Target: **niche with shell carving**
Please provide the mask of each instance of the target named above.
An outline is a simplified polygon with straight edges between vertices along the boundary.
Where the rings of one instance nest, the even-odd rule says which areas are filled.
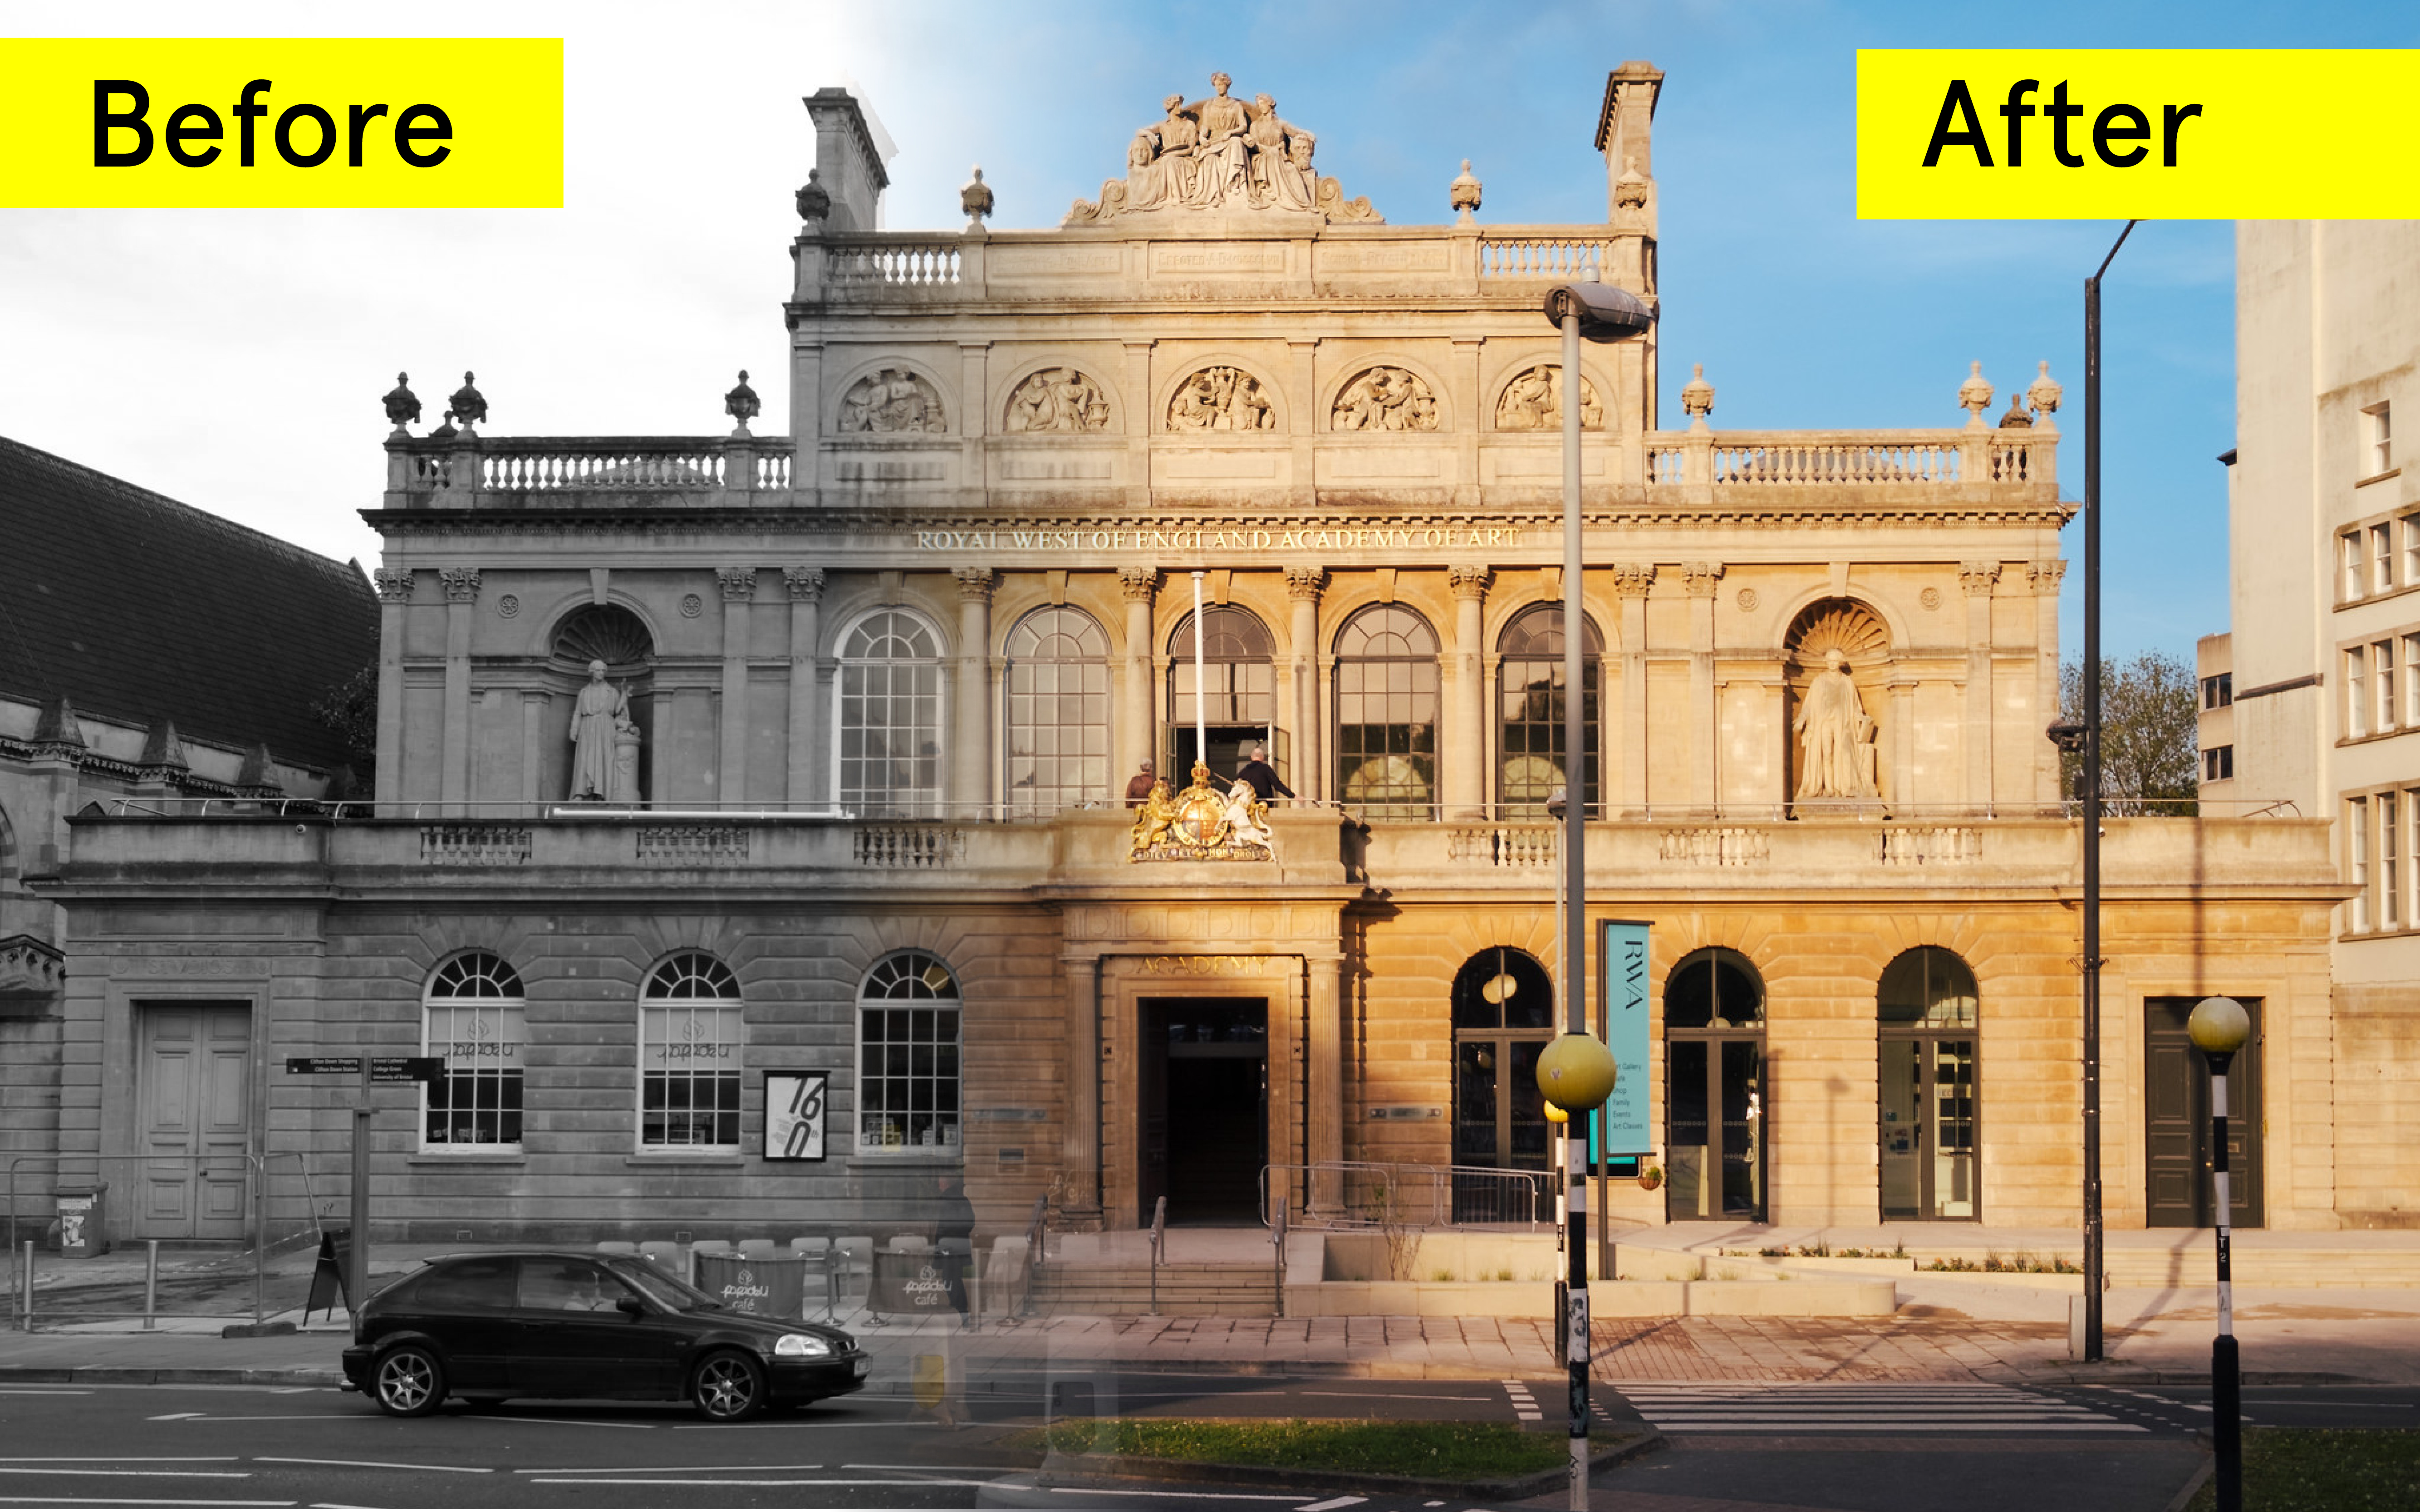
[[[1846,597],[1828,597],[1810,604],[1794,618],[1785,638],[1783,671],[1787,698],[1787,789],[1794,804],[1877,804],[1885,798],[1885,737],[1880,716],[1891,656],[1889,633],[1880,617],[1867,605]]]
[[[604,763],[601,781],[594,771],[587,774],[598,795],[612,803],[637,805],[650,790],[651,754],[646,745],[654,664],[653,638],[640,616],[619,604],[585,605],[566,615],[555,627],[546,669],[546,685],[554,697],[548,726],[551,733],[541,754],[541,795],[549,799],[580,797],[571,787],[582,779],[580,746],[574,728],[594,663],[603,663],[606,686],[619,695],[622,715],[607,721],[628,726],[606,740],[589,761]]]

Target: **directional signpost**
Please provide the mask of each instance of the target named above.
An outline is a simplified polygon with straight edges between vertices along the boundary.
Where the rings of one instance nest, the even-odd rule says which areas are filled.
[[[289,1057],[285,1063],[288,1075],[351,1075],[358,1078],[358,1091],[353,1109],[351,1159],[350,1244],[347,1258],[348,1302],[356,1309],[366,1297],[369,1234],[370,1096],[373,1086],[435,1082],[445,1073],[442,1057]]]

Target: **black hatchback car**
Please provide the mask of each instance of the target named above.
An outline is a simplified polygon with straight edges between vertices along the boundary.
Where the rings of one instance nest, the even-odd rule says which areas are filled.
[[[382,1412],[402,1417],[432,1413],[450,1396],[490,1402],[518,1397],[686,1399],[711,1421],[740,1421],[772,1405],[793,1406],[860,1390],[869,1371],[869,1357],[845,1331],[737,1312],[639,1257],[532,1250],[441,1257],[375,1295],[360,1312],[353,1345],[342,1354],[347,1389],[363,1391]]]

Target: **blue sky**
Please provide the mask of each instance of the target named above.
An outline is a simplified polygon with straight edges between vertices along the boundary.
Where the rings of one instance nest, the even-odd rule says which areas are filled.
[[[1656,121],[1667,421],[1693,362],[1718,386],[1717,429],[1956,424],[1955,390],[1978,359],[2005,399],[2046,358],[2068,389],[2062,480],[2081,490],[2082,281],[2105,254],[2118,223],[1860,223],[1854,217],[1854,52],[1870,46],[2420,46],[2420,8],[2380,5],[1940,6],[1828,3],[1109,6],[515,4],[505,0],[446,31],[567,39],[566,208],[553,212],[0,211],[0,431],[337,556],[374,560],[377,541],[354,517],[381,485],[380,395],[403,367],[433,401],[471,366],[508,434],[699,434],[720,429],[719,395],[742,365],[780,414],[790,193],[813,157],[800,95],[838,82],[867,97],[898,145],[888,221],[896,229],[954,227],[957,187],[977,161],[1000,195],[996,227],[1047,226],[1122,168],[1124,144],[1171,90],[1199,94],[1218,68],[1318,135],[1320,165],[1398,224],[1447,221],[1446,187],[1466,156],[1485,186],[1484,223],[1590,223],[1606,216],[1604,169],[1590,142],[1607,69],[1644,57],[1668,74]],[[2225,484],[2215,455],[2233,444],[2232,226],[2226,223],[2147,223],[2105,283],[2107,647],[2179,653],[2226,623]],[[298,4],[219,4],[207,10],[218,35],[385,34],[396,17]],[[0,35],[98,31],[97,15],[0,0]],[[194,8],[133,2],[111,8],[106,30],[131,36],[191,33]],[[2064,617],[2071,654],[2080,639],[2080,575],[2070,574]]]

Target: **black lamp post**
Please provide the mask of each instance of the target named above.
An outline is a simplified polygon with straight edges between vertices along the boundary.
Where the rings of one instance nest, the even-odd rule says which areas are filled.
[[[2215,996],[2201,999],[2188,1019],[2188,1035],[2207,1059],[2211,1080],[2211,1162],[2215,1198],[2217,1322],[2212,1350],[2212,1399],[2217,1512],[2241,1512],[2242,1504],[2239,1351],[2232,1329],[2230,1243],[2230,1191],[2227,1143],[2227,1073],[2233,1056],[2248,1041],[2251,1026],[2248,1011],[2233,998]]]

